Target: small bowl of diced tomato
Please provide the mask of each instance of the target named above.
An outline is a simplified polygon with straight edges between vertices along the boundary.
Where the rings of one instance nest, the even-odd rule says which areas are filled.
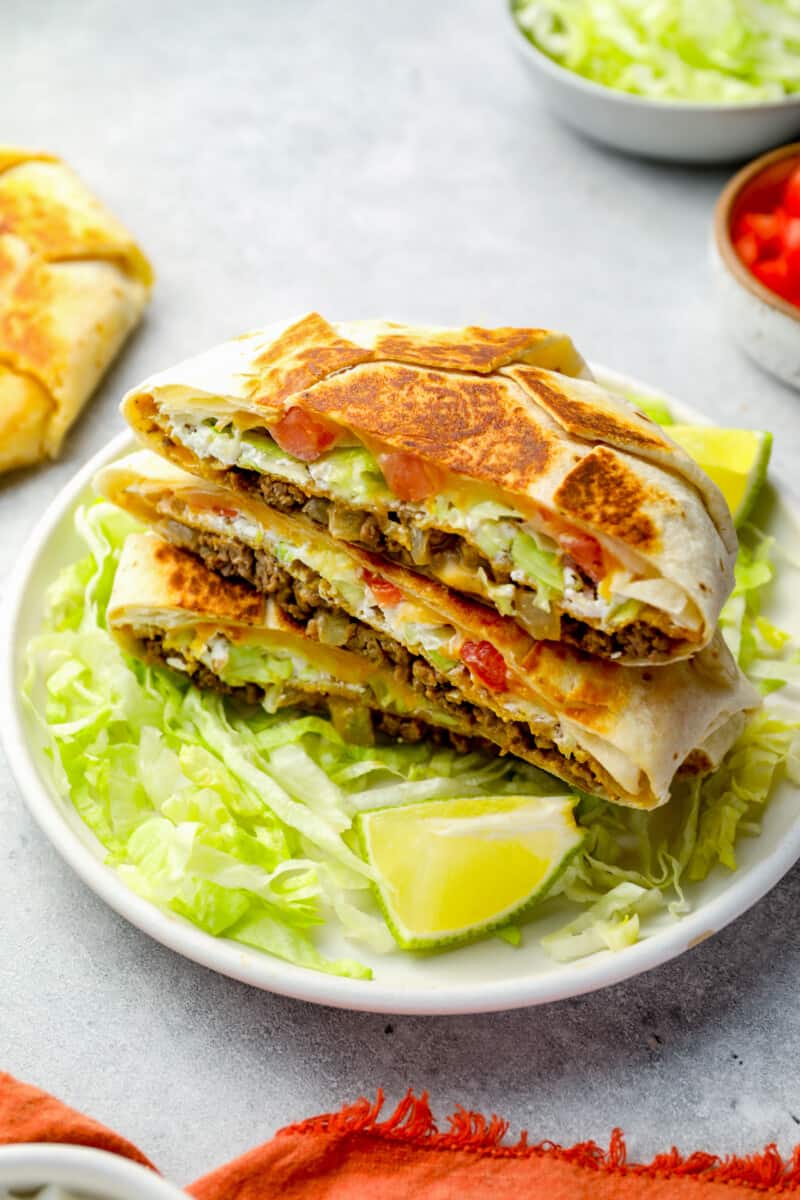
[[[719,199],[715,213],[714,240],[716,275],[723,312],[730,331],[746,352],[764,368],[800,389],[800,142],[773,151],[751,162],[730,181]]]

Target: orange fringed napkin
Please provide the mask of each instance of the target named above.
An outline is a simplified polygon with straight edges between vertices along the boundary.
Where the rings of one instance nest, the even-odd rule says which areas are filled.
[[[380,1092],[374,1105],[364,1099],[336,1114],[320,1116],[282,1130],[273,1139],[193,1183],[186,1191],[197,1200],[362,1200],[483,1200],[517,1200],[533,1196],[554,1200],[749,1200],[759,1197],[800,1191],[800,1146],[786,1163],[773,1144],[752,1157],[723,1159],[700,1151],[682,1159],[675,1149],[646,1165],[628,1163],[622,1133],[614,1129],[608,1151],[589,1141],[567,1149],[550,1142],[529,1145],[525,1133],[516,1145],[504,1145],[508,1122],[460,1109],[450,1118],[448,1132],[439,1132],[426,1099],[409,1093],[390,1117],[380,1120],[383,1098]],[[131,1143],[35,1088],[0,1073],[0,1144],[27,1141],[75,1142],[113,1151],[153,1166]]]

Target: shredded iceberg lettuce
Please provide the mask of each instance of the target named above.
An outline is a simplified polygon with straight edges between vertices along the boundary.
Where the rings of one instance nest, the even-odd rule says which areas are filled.
[[[750,722],[717,771],[707,777],[681,780],[674,785],[670,804],[649,813],[609,804],[595,797],[583,796],[576,812],[577,821],[589,833],[582,855],[572,863],[561,884],[566,897],[581,903],[595,903],[621,882],[660,891],[674,916],[689,910],[684,891],[685,883],[703,880],[717,864],[736,870],[735,841],[738,834],[758,834],[761,814],[776,781],[784,772],[794,781],[800,779],[800,721],[789,714],[763,709]]]
[[[512,8],[521,30],[535,46],[564,67],[609,88],[652,98],[705,103],[734,104],[776,100],[800,90],[800,8],[795,0],[629,0],[512,0]]]
[[[550,956],[561,962],[573,961],[603,949],[618,950],[637,942],[640,934],[640,919],[658,910],[664,902],[660,891],[654,887],[647,888],[632,882],[621,882],[596,901],[574,920],[554,933],[542,938],[542,946]]]
[[[562,594],[564,587],[564,572],[557,554],[540,548],[532,536],[521,531],[516,534],[511,549],[512,558],[516,568],[526,579],[536,585],[536,593],[537,605],[548,611],[551,594]],[[512,571],[512,579],[517,577]]]
[[[334,495],[340,495],[350,502],[358,504],[378,499],[389,500],[392,494],[385,481],[376,460],[364,446],[335,448],[322,455],[316,462],[309,464],[308,469],[311,476]]]
[[[752,526],[747,526],[740,543],[735,572],[735,586],[721,613],[720,625],[727,642],[741,667],[765,695],[791,684],[800,684],[800,653],[787,632],[778,628],[761,614],[762,595],[774,577],[774,566],[771,559],[775,539],[764,536]]]

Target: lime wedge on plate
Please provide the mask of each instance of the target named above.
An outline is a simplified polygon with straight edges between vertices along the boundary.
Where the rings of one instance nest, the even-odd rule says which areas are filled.
[[[573,818],[573,795],[550,797],[510,796],[430,801],[360,813],[355,822],[365,858],[375,870],[378,900],[394,937],[404,949],[423,949],[454,944],[504,925],[545,895],[584,839]]]
[[[691,456],[720,489],[731,511],[735,525],[741,525],[750,513],[766,477],[773,437],[770,432],[694,425],[672,424],[666,432]]]
[[[666,402],[656,397],[650,396],[642,396],[632,393],[628,393],[627,398],[634,406],[647,415],[650,419],[663,426],[672,425],[674,420]]]

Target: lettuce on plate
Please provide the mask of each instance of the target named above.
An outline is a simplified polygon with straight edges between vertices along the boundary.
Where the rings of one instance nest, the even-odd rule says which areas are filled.
[[[90,552],[61,572],[49,592],[44,628],[28,647],[27,702],[41,723],[57,783],[106,851],[106,861],[135,892],[216,936],[223,936],[303,966],[355,978],[370,978],[370,969],[355,959],[330,960],[318,947],[318,931],[331,920],[355,943],[381,953],[395,946],[373,898],[371,871],[359,854],[351,830],[355,815],[366,810],[448,797],[563,794],[563,783],[511,757],[459,754],[427,744],[363,746],[345,743],[329,719],[288,710],[243,709],[215,694],[199,691],[180,675],[126,658],[106,629],[105,614],[121,546],[136,523],[111,505],[100,502],[77,511],[77,527]],[[799,724],[771,707],[756,716],[714,776],[677,784],[671,804],[648,814],[576,794],[576,820],[587,832],[585,846],[558,883],[558,902],[578,915],[542,942],[547,952],[563,962],[604,948],[619,949],[647,933],[650,918],[687,912],[686,883],[704,878],[717,865],[734,870],[736,838],[758,832],[760,813],[782,771],[800,782]],[[771,542],[752,531],[740,552],[735,589],[723,615],[723,628],[742,666],[768,692],[793,684],[798,656],[786,635],[762,617],[759,600],[772,577]],[[513,925],[497,933],[509,945],[519,945],[532,930]]]

